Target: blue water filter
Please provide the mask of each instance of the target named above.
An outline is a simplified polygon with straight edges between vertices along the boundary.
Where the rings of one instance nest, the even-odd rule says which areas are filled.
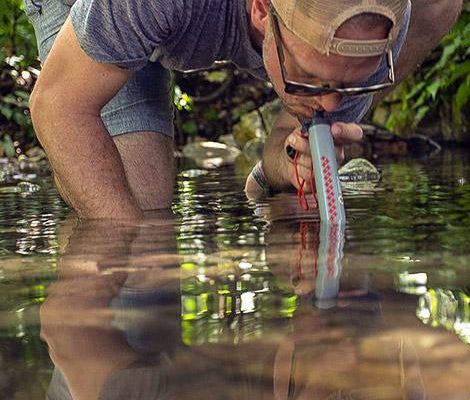
[[[318,114],[313,119],[308,129],[308,135],[311,151],[317,195],[318,205],[321,221],[326,221],[332,224],[343,224],[345,221],[345,212],[339,177],[335,150],[329,121],[320,114]]]

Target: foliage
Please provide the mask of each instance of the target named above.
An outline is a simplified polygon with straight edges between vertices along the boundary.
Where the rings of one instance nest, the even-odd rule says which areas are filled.
[[[198,136],[210,140],[217,140],[220,135],[230,133],[234,124],[239,121],[242,116],[249,112],[259,108],[276,96],[270,84],[254,78],[245,71],[237,70],[232,64],[222,63],[208,71],[201,71],[190,73],[175,72],[174,78],[176,83],[174,101],[176,108],[175,130],[177,143],[182,146],[189,138]]]
[[[389,112],[385,125],[389,130],[397,132],[414,132],[424,119],[434,116],[441,122],[440,128],[446,140],[458,139],[453,132],[461,133],[465,128],[465,112],[468,108],[470,97],[470,12],[465,10],[449,34],[444,37],[436,50],[415,74],[402,83],[398,87],[388,98]]]
[[[15,56],[19,57],[19,67],[24,69],[29,66],[37,64],[37,59],[36,42],[33,29],[24,11],[24,5],[23,0],[2,0],[0,3],[0,60],[4,61],[7,57]]]
[[[13,156],[19,152],[21,148],[28,147],[35,143],[33,131],[28,109],[29,94],[37,74],[36,69],[38,65],[34,33],[32,27],[25,14],[23,0],[3,0],[0,4],[0,65],[1,69],[0,76],[0,156]]]
[[[20,60],[16,57],[12,56],[3,61],[2,70],[0,74],[0,156],[4,155],[10,157],[20,153],[22,149],[28,148],[36,143],[28,106],[29,99],[32,86],[37,77],[37,70],[32,67],[22,70]]]

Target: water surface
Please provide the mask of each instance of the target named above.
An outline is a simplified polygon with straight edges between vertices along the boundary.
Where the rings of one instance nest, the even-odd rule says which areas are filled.
[[[470,280],[468,264],[470,257],[470,162],[464,152],[445,152],[430,159],[399,159],[381,162],[382,180],[375,187],[344,187],[347,219],[345,230],[322,227],[315,212],[301,211],[293,194],[283,194],[258,202],[248,202],[243,193],[243,176],[228,168],[205,172],[188,167],[181,169],[172,213],[151,213],[142,225],[77,221],[56,195],[49,178],[35,180],[42,190],[31,192],[0,191],[0,363],[0,397],[7,399],[254,399],[401,399],[470,400]]]

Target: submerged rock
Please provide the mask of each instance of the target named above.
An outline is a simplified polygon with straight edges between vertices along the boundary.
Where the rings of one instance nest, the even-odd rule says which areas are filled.
[[[238,148],[217,142],[205,141],[201,142],[188,143],[183,149],[183,153],[185,157],[192,158],[196,163],[198,167],[207,169],[216,168],[222,165],[231,164],[235,161],[236,157],[240,154],[240,150]]]
[[[31,193],[39,191],[41,188],[38,184],[30,183],[32,182],[27,182],[23,181],[23,182],[18,183],[16,187],[19,193]]]
[[[381,175],[377,168],[369,161],[365,159],[361,158],[356,158],[351,160],[342,167],[338,171],[341,182],[375,182],[380,180]]]

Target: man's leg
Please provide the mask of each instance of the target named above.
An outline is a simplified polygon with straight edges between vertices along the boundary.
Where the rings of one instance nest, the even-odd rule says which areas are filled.
[[[174,183],[173,140],[165,135],[152,132],[138,132],[116,136],[114,140],[122,159],[129,184],[140,206],[144,210],[166,208],[171,205]]]
[[[133,76],[112,100],[102,110],[102,119],[112,137],[121,157],[129,185],[142,210],[168,208],[171,204],[174,185],[173,117],[173,111],[171,103],[171,96],[170,73],[157,63],[150,63],[144,68],[136,72]]]
[[[159,133],[147,131],[124,134],[115,137],[114,141],[121,157],[130,187],[142,210],[151,210],[165,208],[169,208],[172,202],[174,187],[174,175],[173,140],[167,136]],[[70,206],[67,193],[55,175],[54,180],[57,190],[64,201]]]

